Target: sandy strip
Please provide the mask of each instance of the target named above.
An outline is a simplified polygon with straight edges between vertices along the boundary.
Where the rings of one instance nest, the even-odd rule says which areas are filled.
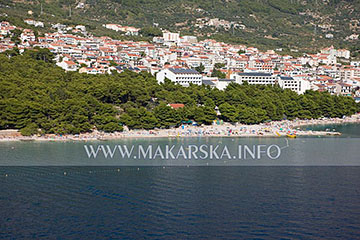
[[[314,136],[337,135],[341,134],[336,132],[312,131],[299,130],[298,128],[302,126],[313,125],[345,124],[348,123],[360,123],[360,114],[357,114],[350,117],[340,118],[332,118],[308,120],[291,120],[275,121],[267,123],[252,125],[235,124],[225,123],[222,125],[198,126],[185,126],[174,129],[137,130],[133,130],[122,132],[106,133],[95,131],[91,133],[87,133],[76,135],[66,135],[62,136],[51,134],[40,136],[33,136],[29,137],[19,136],[7,136],[3,133],[10,130],[0,131],[0,142],[23,141],[85,141],[108,140],[122,139],[143,138],[166,138],[189,137],[276,137],[287,136],[290,132],[300,136]]]

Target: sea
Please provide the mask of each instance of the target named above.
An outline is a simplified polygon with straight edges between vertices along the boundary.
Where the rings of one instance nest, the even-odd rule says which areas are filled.
[[[335,131],[343,132],[342,136],[283,138],[209,138],[203,137],[187,138],[131,139],[111,141],[83,142],[14,142],[0,143],[0,239],[360,239],[360,125],[356,124],[304,126],[304,129]],[[153,152],[142,159],[121,155],[120,150],[112,156],[104,157],[104,149],[124,149],[124,146],[147,149],[151,146]],[[179,157],[172,158],[166,155],[166,146],[184,150]],[[100,150],[97,157],[87,155],[86,147]],[[194,150],[188,158],[189,149],[199,149],[203,145],[205,150],[195,158]],[[209,156],[213,150],[218,146],[218,158]]]

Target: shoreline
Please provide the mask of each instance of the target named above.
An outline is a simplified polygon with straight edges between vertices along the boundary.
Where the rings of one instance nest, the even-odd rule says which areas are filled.
[[[341,118],[333,118],[306,120],[290,120],[274,121],[267,123],[252,125],[235,124],[225,123],[221,125],[195,126],[187,126],[171,129],[139,130],[132,130],[123,132],[107,133],[95,131],[91,133],[87,133],[76,135],[61,135],[49,134],[42,136],[21,136],[17,130],[0,130],[0,142],[25,141],[50,142],[63,141],[101,141],[123,139],[156,138],[176,138],[199,137],[278,137],[285,137],[290,133],[294,133],[299,136],[327,136],[342,135],[338,132],[302,130],[300,127],[316,125],[328,125],[337,124],[360,123],[360,114],[356,114],[349,117]],[[15,134],[15,136],[6,136],[6,132],[11,134]]]

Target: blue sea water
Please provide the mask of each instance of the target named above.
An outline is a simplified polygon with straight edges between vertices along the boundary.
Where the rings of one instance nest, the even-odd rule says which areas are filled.
[[[322,131],[327,131],[331,132],[335,131],[343,134],[339,136],[335,136],[335,137],[348,138],[359,138],[360,136],[360,124],[356,123],[347,123],[345,124],[340,124],[320,125],[310,125],[301,127],[301,129],[307,130]]]
[[[8,143],[0,145],[0,162],[15,162],[42,159],[45,151],[50,159],[60,150],[67,152],[54,160],[63,161],[64,166],[14,166],[9,165],[0,167],[0,239],[205,239],[360,239],[360,166],[168,166],[65,166],[73,158],[79,158],[80,154],[74,154],[74,149],[63,143]],[[339,150],[343,149],[344,161],[349,160],[355,161],[359,150],[356,146],[357,138],[350,142],[345,138],[322,138],[316,142],[299,138],[290,143],[290,148],[283,157],[300,159],[310,158],[326,160],[330,156],[322,157],[327,148],[337,145]],[[309,149],[314,154],[302,153],[304,149]],[[230,144],[235,141],[222,139]],[[198,141],[216,141],[203,139]],[[246,141],[260,141],[250,139]]]
[[[51,238],[66,239],[108,239],[112,238],[131,239],[243,239],[247,238],[268,239],[355,239],[360,237],[360,167],[177,167],[161,168],[157,167],[133,168],[121,168],[120,172],[113,168],[101,167],[94,168],[80,167],[16,167],[5,170],[12,176],[1,179],[0,215],[1,219],[0,239],[20,238],[29,239]]]

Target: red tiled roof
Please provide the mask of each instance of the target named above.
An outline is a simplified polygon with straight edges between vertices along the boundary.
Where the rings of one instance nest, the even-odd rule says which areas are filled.
[[[182,108],[186,105],[182,104],[169,104],[170,106],[171,107],[175,109],[180,108]]]

